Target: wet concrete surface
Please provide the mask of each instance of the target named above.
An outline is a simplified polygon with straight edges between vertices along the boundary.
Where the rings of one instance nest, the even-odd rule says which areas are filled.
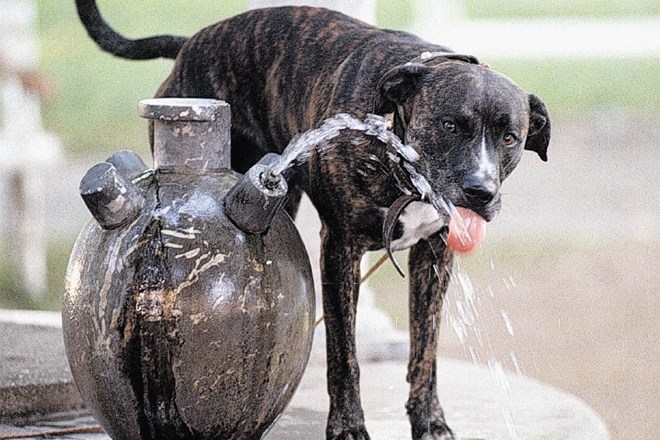
[[[447,419],[460,438],[492,440],[518,438],[525,439],[608,440],[609,435],[603,422],[584,402],[574,396],[544,384],[497,369],[478,367],[465,362],[441,360],[439,386]],[[0,390],[11,389],[20,396],[21,390],[42,386],[41,391],[33,397],[22,400],[22,408],[2,399],[4,412],[19,410],[20,415],[0,420],[0,438],[39,438],[43,436],[62,439],[107,440],[108,436],[101,431],[93,418],[80,408],[76,395],[52,383],[74,387],[66,366],[60,328],[0,322],[0,333],[3,337],[0,363],[4,366],[0,380]],[[362,363],[362,394],[367,426],[373,438],[397,440],[411,438],[404,405],[408,391],[405,359],[395,361]],[[272,440],[320,439],[324,437],[328,403],[325,387],[325,365],[320,350],[316,349],[296,394],[285,412],[265,438]],[[16,349],[7,349],[7,343],[16,343]],[[24,371],[20,380],[14,376],[20,371]],[[38,353],[31,357],[16,353]],[[320,337],[315,344],[323,344]]]
[[[13,420],[83,407],[83,403],[72,381],[65,355],[61,331],[56,327],[2,321],[2,311],[0,314],[0,421]]]

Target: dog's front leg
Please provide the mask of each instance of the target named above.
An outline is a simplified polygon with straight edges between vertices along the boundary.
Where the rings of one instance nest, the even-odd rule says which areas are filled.
[[[370,439],[365,427],[363,411],[360,403],[359,371],[355,346],[355,325],[360,273],[360,258],[365,251],[356,247],[356,243],[345,234],[330,230],[324,225],[322,232],[322,252],[321,261],[323,288],[323,304],[326,333],[327,365],[327,383],[330,400],[330,407],[326,432],[327,439],[356,440],[365,440]]]
[[[438,233],[437,234],[426,241],[421,241],[411,248],[409,259],[409,270],[410,274],[409,287],[410,327],[411,348],[407,379],[411,387],[407,407],[412,429],[412,438],[416,440],[449,440],[455,438],[445,421],[443,412],[438,399],[436,384],[436,371],[437,343],[443,299],[449,281],[453,257]]]

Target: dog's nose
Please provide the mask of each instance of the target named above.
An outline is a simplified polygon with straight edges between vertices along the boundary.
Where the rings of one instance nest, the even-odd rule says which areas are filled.
[[[488,205],[493,200],[497,194],[498,186],[493,180],[485,180],[474,177],[467,177],[463,183],[463,191],[468,201],[482,206]]]

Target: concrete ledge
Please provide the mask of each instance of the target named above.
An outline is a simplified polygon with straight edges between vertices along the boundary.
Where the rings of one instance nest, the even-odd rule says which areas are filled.
[[[578,398],[547,385],[511,374],[492,373],[489,368],[475,366],[459,361],[441,360],[438,369],[440,394],[447,421],[460,439],[469,440],[510,440],[514,439],[535,440],[607,440],[611,438],[605,425],[595,412]],[[410,430],[404,406],[408,391],[405,375],[406,368],[403,362],[385,362],[362,365],[361,372],[362,399],[368,429],[372,438],[393,440],[410,439]],[[266,438],[270,440],[307,439],[324,438],[328,401],[324,390],[325,378],[325,368],[314,366],[308,369],[294,398],[285,412]]]
[[[504,372],[496,362],[491,368],[475,366],[460,361],[440,360],[438,370],[440,395],[448,422],[459,438],[466,440],[517,440],[611,440],[607,428],[593,410],[576,397],[531,379]],[[61,330],[54,315],[26,312],[0,312],[0,434],[24,432],[27,428],[18,426],[29,422],[32,430],[44,431],[61,426],[77,426],[89,424],[93,420],[75,415],[57,425],[45,421],[41,423],[38,416],[60,412],[75,411],[83,406],[70,374],[64,351]],[[410,439],[410,430],[404,406],[408,391],[405,360],[392,360],[384,362],[361,362],[362,400],[368,428],[373,439]],[[322,338],[315,341],[314,355],[296,394],[285,412],[266,438],[272,440],[319,439],[324,437],[328,406],[324,362],[318,355]],[[74,438],[88,440],[108,440],[108,435],[90,433],[58,438]],[[39,322],[55,324],[54,326],[34,325]]]
[[[7,323],[29,325],[41,327],[61,328],[61,315],[59,312],[39,311],[13,310],[0,310],[0,323]]]
[[[0,311],[0,422],[56,412],[68,411],[81,408],[83,404],[72,378],[65,355],[61,329],[59,327],[59,314],[46,312]]]

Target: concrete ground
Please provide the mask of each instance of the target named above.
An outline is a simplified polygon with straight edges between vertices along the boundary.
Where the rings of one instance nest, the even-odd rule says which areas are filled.
[[[448,421],[462,439],[527,439],[606,440],[610,438],[605,426],[596,413],[579,399],[547,385],[500,370],[478,367],[461,361],[441,360],[438,367],[442,372],[439,384]],[[58,317],[37,315],[39,326],[25,321],[34,314],[1,312],[0,317],[0,366],[0,411],[0,438],[38,438],[44,434],[51,438],[89,440],[108,440],[107,436],[95,428],[96,423],[87,413],[80,411],[80,401],[66,366],[60,327],[51,323]],[[399,359],[382,362],[362,362],[362,393],[367,425],[373,438],[397,440],[411,438],[404,406],[408,391],[405,379],[405,360]],[[319,439],[324,437],[328,400],[325,391],[325,369],[323,351],[315,348],[304,377],[290,405],[266,437],[271,440]],[[316,344],[322,343],[322,338],[317,338]]]
[[[0,344],[0,420],[15,420],[16,416],[44,415],[68,409],[83,408],[83,403],[72,380],[65,354],[61,332],[58,327],[47,327],[0,321],[0,334],[2,338]],[[0,320],[4,318],[4,313],[0,311]]]

